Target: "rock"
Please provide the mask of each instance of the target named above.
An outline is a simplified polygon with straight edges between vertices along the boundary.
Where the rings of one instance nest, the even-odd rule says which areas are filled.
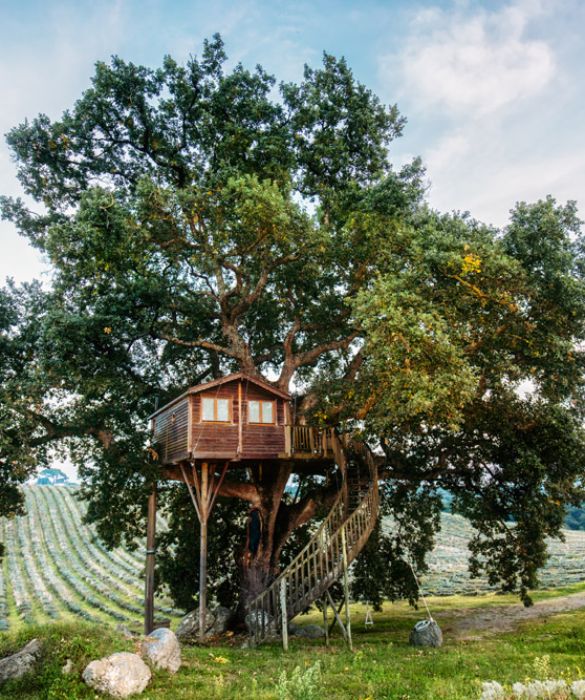
[[[414,646],[427,647],[441,647],[443,640],[442,632],[437,622],[431,619],[428,620],[423,620],[416,623],[410,634],[409,643]]]
[[[143,692],[151,678],[151,671],[143,660],[136,654],[121,652],[98,660],[92,661],[84,670],[82,677],[86,684],[101,693],[106,693],[116,698],[123,698]]]
[[[67,675],[71,673],[73,671],[74,665],[71,659],[67,659],[61,670],[63,674]]]
[[[232,617],[232,613],[229,609],[219,606],[212,610],[207,610],[205,622],[205,637],[218,635],[225,632]],[[196,609],[186,615],[181,621],[177,629],[176,636],[182,642],[193,642],[198,640],[199,636],[199,611]]]
[[[305,625],[303,626],[291,623],[289,626],[289,634],[293,636],[314,639],[320,638],[325,636],[325,631],[321,626],[314,624]]]
[[[34,670],[41,655],[42,649],[41,641],[33,639],[19,651],[10,656],[0,659],[0,684],[10,680],[17,679]]]
[[[141,652],[144,659],[148,662],[150,666],[156,669],[163,669],[175,674],[181,666],[181,652],[179,643],[176,636],[170,629],[164,628],[160,628],[153,631],[150,635],[146,637],[142,643]]]
[[[124,624],[118,624],[116,627],[116,631],[120,633],[126,640],[130,640],[138,636],[133,632]]]
[[[257,628],[260,632],[264,626],[264,628],[270,637],[275,635],[274,620],[266,611],[258,610],[253,613],[248,613],[245,618],[245,623],[249,633],[253,635]]]

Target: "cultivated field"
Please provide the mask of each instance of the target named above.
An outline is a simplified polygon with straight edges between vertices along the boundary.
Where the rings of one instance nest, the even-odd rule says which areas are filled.
[[[22,625],[40,624],[54,620],[67,622],[77,618],[98,622],[140,625],[143,596],[143,553],[120,549],[110,552],[97,539],[92,529],[82,522],[83,508],[70,487],[32,486],[26,488],[27,515],[13,520],[0,520],[0,540],[6,544],[6,555],[0,567],[0,630],[17,629]],[[423,593],[432,595],[475,594],[490,591],[486,580],[471,580],[467,572],[467,541],[471,535],[471,527],[462,517],[444,514],[442,531],[430,560],[431,571],[422,577]],[[544,588],[565,587],[585,580],[585,532],[566,531],[566,543],[550,542],[551,559],[541,577]],[[180,615],[182,611],[173,610],[171,601],[162,597],[157,602],[157,614],[173,617]]]
[[[70,487],[33,486],[25,488],[27,515],[12,520],[0,519],[0,540],[5,543],[6,553],[0,569],[0,631],[24,624],[39,624],[54,620],[67,621],[78,617],[95,622],[132,624],[140,622],[143,602],[143,560],[140,552],[131,552],[121,549],[109,552],[97,539],[92,529],[82,522],[82,507]],[[175,615],[181,613],[172,609],[170,600],[158,600],[157,610],[162,614]]]

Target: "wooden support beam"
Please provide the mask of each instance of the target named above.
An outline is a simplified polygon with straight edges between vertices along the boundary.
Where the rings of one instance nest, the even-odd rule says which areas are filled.
[[[200,551],[199,574],[199,636],[200,642],[204,642],[206,629],[207,593],[207,565],[208,543],[208,523],[210,515],[219,493],[229,466],[229,462],[224,463],[218,479],[215,474],[217,468],[204,461],[201,465],[199,473],[195,463],[191,463],[191,479],[187,475],[185,465],[180,464],[181,473],[188,490],[200,523]]]
[[[348,567],[348,558],[346,534],[346,527],[344,523],[341,530],[342,547],[343,567],[343,580],[345,605],[347,640],[350,650],[353,651],[353,648],[351,632],[351,623],[349,601],[349,590]]]
[[[281,616],[282,634],[283,650],[288,652],[288,620],[286,598],[286,581],[283,576],[280,583],[280,606]]]
[[[156,519],[157,497],[156,483],[148,498],[147,525],[146,550],[145,600],[144,613],[144,631],[146,635],[150,634],[154,628],[154,580],[155,558]]]
[[[336,621],[340,628],[343,636],[346,641],[348,640],[346,628],[339,614],[339,610],[340,611],[343,604],[343,599],[338,611],[336,608],[335,604],[331,596],[329,591],[327,591],[326,595],[332,608],[334,616],[334,621],[332,624],[332,628]],[[331,633],[331,627],[329,631]]]
[[[324,624],[325,640],[326,646],[329,647],[329,639],[328,616],[328,611],[327,600],[326,596],[323,596],[322,601],[323,622]]]
[[[208,509],[208,463],[203,463],[201,467],[200,496],[200,506],[201,510],[200,523],[200,559],[199,582],[199,638],[202,643],[205,637],[206,625],[207,585],[207,529],[209,512]],[[196,478],[196,467],[193,466],[194,474]]]

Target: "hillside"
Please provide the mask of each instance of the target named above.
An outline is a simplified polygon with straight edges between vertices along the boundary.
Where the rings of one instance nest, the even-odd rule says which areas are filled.
[[[26,487],[27,515],[13,520],[0,520],[0,541],[5,541],[7,552],[0,568],[0,630],[18,627],[23,624],[46,622],[52,620],[68,621],[75,617],[107,623],[122,623],[139,626],[141,622],[143,595],[143,560],[140,552],[130,552],[120,548],[110,553],[99,541],[91,528],[82,523],[83,506],[75,497],[74,488],[63,486],[35,486]],[[442,517],[443,528],[430,559],[430,572],[422,578],[423,593],[427,594],[446,595],[458,593],[473,594],[489,591],[486,580],[470,580],[467,570],[467,541],[471,535],[471,527],[462,517],[445,513]],[[543,587],[552,588],[585,581],[585,532],[566,531],[566,543],[550,542],[551,558],[541,576]],[[157,601],[157,613],[168,616],[180,615],[181,611],[173,610],[171,600],[163,598]]]
[[[97,539],[92,529],[82,522],[83,509],[70,487],[40,486],[25,487],[27,515],[13,520],[0,519],[0,540],[6,544],[6,553],[0,569],[0,628],[5,630],[23,623],[29,624],[61,619],[65,621],[77,616],[89,621],[111,623],[140,624],[143,604],[143,561],[140,553],[118,549],[110,552]],[[164,615],[176,615],[169,600],[158,600],[157,610]]]

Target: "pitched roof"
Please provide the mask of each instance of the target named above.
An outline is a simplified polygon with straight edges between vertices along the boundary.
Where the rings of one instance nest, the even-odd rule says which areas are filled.
[[[247,374],[243,372],[238,372],[201,384],[191,387],[177,397],[160,408],[148,417],[151,419],[168,408],[168,407],[189,395],[199,393],[226,383],[239,380],[253,383],[267,391],[286,400],[290,400],[291,396],[286,392],[280,390],[269,383],[256,377]]]

